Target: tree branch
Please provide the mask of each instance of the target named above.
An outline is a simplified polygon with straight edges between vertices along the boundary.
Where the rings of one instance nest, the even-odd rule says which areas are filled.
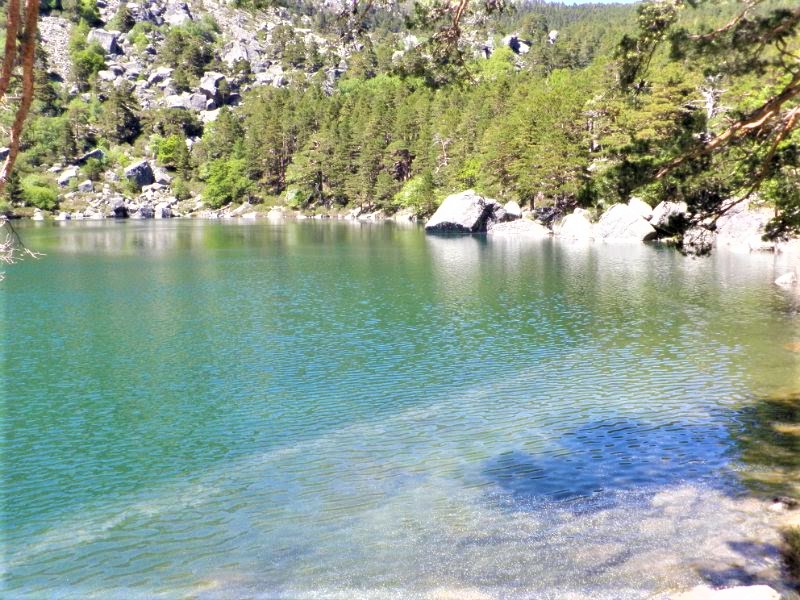
[[[19,151],[24,124],[33,101],[34,93],[34,78],[35,54],[39,8],[39,0],[26,0],[25,9],[25,26],[22,45],[22,65],[23,75],[21,100],[12,125],[8,155],[0,171],[0,191],[3,190],[16,160]]]
[[[800,73],[797,73],[779,94],[769,100],[743,118],[736,121],[723,132],[719,134],[703,145],[674,159],[660,168],[656,175],[656,179],[660,179],[675,169],[692,160],[712,154],[725,146],[729,143],[752,134],[780,114],[780,110],[786,102],[800,95]],[[796,127],[797,121],[792,120],[792,127]]]
[[[5,50],[2,68],[0,72],[0,101],[2,101],[10,84],[11,77],[16,60],[17,42],[17,38],[19,27],[19,0],[9,0],[7,12]]]

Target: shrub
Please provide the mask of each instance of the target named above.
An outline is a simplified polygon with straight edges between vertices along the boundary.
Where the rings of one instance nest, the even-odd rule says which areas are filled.
[[[435,199],[433,178],[430,172],[426,172],[413,178],[406,182],[401,190],[394,196],[394,204],[406,208],[411,208],[418,212],[432,212],[435,207]]]
[[[153,143],[153,148],[157,160],[161,165],[171,169],[180,170],[187,170],[189,167],[189,153],[185,139],[180,135],[174,134],[165,138],[161,137],[154,138]]]
[[[21,184],[23,201],[28,205],[36,207],[45,210],[52,210],[57,206],[58,192],[54,183],[48,178],[38,175],[29,175],[23,179]]]
[[[75,78],[79,81],[86,81],[91,79],[101,70],[105,68],[105,54],[101,46],[97,42],[89,45],[85,48],[74,53],[72,57]]]
[[[246,163],[244,159],[232,158],[228,159],[220,159],[213,161],[207,165],[206,184],[204,198],[212,208],[217,208],[246,196],[250,189],[252,183],[247,176]]]

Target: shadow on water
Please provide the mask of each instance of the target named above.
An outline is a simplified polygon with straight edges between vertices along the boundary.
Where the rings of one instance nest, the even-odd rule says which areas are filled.
[[[518,450],[510,450],[491,459],[484,465],[483,476],[511,496],[511,503],[521,507],[540,502],[576,502],[575,510],[598,510],[615,505],[615,497],[621,492],[633,492],[685,483],[699,483],[727,493],[739,494],[749,492],[760,497],[772,495],[800,496],[800,393],[764,397],[740,410],[720,412],[701,422],[648,423],[631,419],[609,419],[590,422],[563,434],[558,447],[547,453],[534,455]]]
[[[514,505],[526,506],[540,502],[563,502],[575,512],[597,511],[616,506],[621,493],[626,493],[627,502],[632,498],[630,493],[687,482],[699,482],[728,492],[736,489],[736,479],[728,468],[731,458],[731,446],[727,431],[723,425],[712,422],[695,424],[675,421],[663,424],[654,424],[628,419],[593,421],[564,434],[560,440],[560,447],[547,454],[534,456],[520,451],[509,451],[494,458],[485,465],[484,475],[510,496]]]
[[[759,495],[783,495],[796,496],[800,495],[800,392],[792,393],[763,398],[738,413],[730,422],[730,435],[738,451],[738,457],[744,467],[740,477],[749,490]]]

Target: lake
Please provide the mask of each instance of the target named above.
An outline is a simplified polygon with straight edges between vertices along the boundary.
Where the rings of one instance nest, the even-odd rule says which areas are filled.
[[[0,289],[2,320],[3,595],[10,598],[642,598],[703,583],[731,583],[775,566],[775,531],[763,499],[791,488],[800,467],[800,442],[773,424],[800,420],[796,401],[800,393],[800,300],[771,284],[782,272],[781,257],[722,254],[694,260],[664,247],[573,245],[557,241],[426,236],[420,227],[332,222],[106,222],[20,224],[24,242],[47,256],[8,267]]]

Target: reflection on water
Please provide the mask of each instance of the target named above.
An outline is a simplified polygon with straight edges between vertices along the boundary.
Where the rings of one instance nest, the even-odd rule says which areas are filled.
[[[642,598],[704,582],[765,580],[777,564],[775,531],[759,494],[773,491],[773,480],[796,474],[796,405],[772,399],[781,387],[797,394],[800,354],[789,350],[800,338],[793,299],[770,283],[781,270],[780,257],[716,257],[695,261],[658,247],[568,246],[553,240],[497,240],[478,237],[429,239],[417,228],[329,223],[202,223],[173,221],[20,226],[26,243],[48,257],[12,266],[3,287],[3,426],[4,590],[12,597],[403,598]]]

